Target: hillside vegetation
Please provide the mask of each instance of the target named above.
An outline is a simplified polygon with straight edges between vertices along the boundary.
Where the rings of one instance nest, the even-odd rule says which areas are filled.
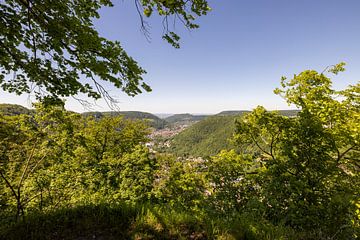
[[[150,126],[156,129],[160,129],[164,128],[167,124],[167,122],[153,114],[145,112],[135,111],[120,111],[118,112],[112,111],[110,112],[86,112],[81,114],[84,116],[92,116],[98,119],[99,119],[105,116],[109,116],[113,117],[120,116],[124,116],[125,119],[130,119],[145,120],[149,125]]]
[[[235,120],[241,116],[239,115],[233,115],[229,116],[211,116],[204,119],[194,124],[177,135],[173,139],[171,143],[171,147],[170,151],[178,155],[183,156],[202,156],[204,157],[217,154],[222,150],[227,150],[235,148],[235,145],[230,141],[234,133],[235,129]]]
[[[199,121],[207,117],[209,115],[196,115],[188,114],[184,113],[186,114],[175,114],[164,119],[165,120],[169,123],[184,123],[182,124],[190,123],[195,121]]]
[[[228,111],[223,111],[215,115],[225,116],[234,115],[242,115],[248,113],[252,112],[251,111],[243,110],[226,110]],[[299,112],[299,110],[277,110],[273,112],[277,112],[281,115],[286,116],[296,116]]]
[[[238,144],[234,144],[233,137],[235,130],[235,121],[251,111],[223,111],[213,116],[209,116],[187,128],[174,137],[171,143],[171,147],[169,151],[179,156],[183,156],[206,157],[218,154],[222,150],[228,150],[232,149],[239,150]],[[281,110],[277,111],[280,115],[293,117],[297,115],[299,111],[297,110]]]
[[[238,115],[242,115],[246,113],[248,113],[251,111],[241,110],[226,110],[228,111],[223,111],[215,115],[224,116]]]
[[[145,144],[149,141],[149,127],[144,122],[117,116],[87,117],[65,110],[62,105],[51,105],[37,104],[35,113],[9,116],[0,115],[0,239],[241,239],[253,239],[354,240],[360,237],[360,130],[359,97],[360,83],[338,92],[332,89],[330,78],[321,73],[309,70],[296,75],[291,79],[282,79],[282,88],[275,91],[299,109],[296,116],[286,116],[259,106],[251,112],[242,115],[211,116],[199,122],[183,132],[186,137],[178,146],[195,147],[194,154],[204,154],[207,158],[180,157],[176,155],[162,152],[155,152]],[[343,63],[329,69],[333,74],[343,70]],[[224,136],[231,136],[233,146],[229,145]]]
[[[135,111],[118,111],[120,112],[112,111],[108,112],[85,112],[80,115],[87,117],[91,116],[97,119],[104,118],[102,117],[108,116],[113,117],[122,116],[126,119],[144,120],[149,126],[158,129],[162,129],[168,124],[165,120],[161,119],[153,114],[145,112]],[[0,104],[0,113],[6,116],[14,116],[22,114],[26,114],[27,115],[36,113],[34,109],[29,109],[20,105],[12,104]]]
[[[27,108],[20,105],[12,104],[0,104],[0,113],[7,116],[13,116],[23,114],[33,114],[34,112],[34,110],[27,109]]]

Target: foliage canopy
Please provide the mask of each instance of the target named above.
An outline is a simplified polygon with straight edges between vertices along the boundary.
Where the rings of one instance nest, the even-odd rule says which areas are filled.
[[[349,86],[346,90],[336,91],[331,86],[331,80],[323,73],[309,70],[296,75],[291,79],[282,78],[282,89],[276,89],[275,92],[282,95],[290,104],[295,104],[300,110],[297,117],[290,118],[266,111],[263,107],[256,108],[253,112],[237,122],[236,137],[239,144],[254,143],[262,154],[254,157],[255,162],[260,162],[266,169],[259,169],[255,183],[259,188],[256,193],[262,195],[262,201],[267,217],[272,221],[303,229],[311,229],[318,228],[330,235],[338,237],[342,234],[350,238],[352,229],[358,226],[357,205],[359,201],[360,117],[359,110],[359,95],[360,85]],[[335,74],[343,70],[343,63],[333,66],[329,71]]]
[[[118,223],[135,219],[128,226],[134,226],[140,223],[143,234],[154,234],[161,237],[170,227],[181,231],[186,222],[190,224],[207,222],[206,233],[198,233],[199,239],[224,239],[219,232],[226,232],[235,239],[357,239],[360,235],[360,163],[360,145],[359,83],[339,91],[332,88],[330,78],[324,73],[308,70],[289,79],[283,78],[281,88],[274,91],[299,108],[296,116],[289,116],[260,107],[234,121],[232,116],[226,126],[234,131],[234,143],[238,145],[237,149],[222,150],[219,154],[205,158],[183,158],[163,153],[156,153],[145,145],[148,140],[149,129],[144,122],[119,116],[108,115],[98,119],[64,111],[63,107],[38,105],[34,114],[10,116],[0,115],[0,235],[8,236],[11,231],[18,234],[10,224],[15,217],[22,236],[38,236],[37,227],[27,227],[34,223],[42,229],[43,218],[62,222],[57,231],[66,236],[62,229],[77,216],[101,216],[114,226],[124,226]],[[209,132],[215,132],[223,116],[203,120]],[[330,72],[337,73],[344,68],[342,64],[330,68]],[[55,227],[46,225],[47,231],[53,233]],[[120,227],[120,235],[130,230]],[[25,215],[36,219],[26,222]],[[88,228],[80,226],[87,236]],[[118,219],[118,212],[123,212],[122,219]],[[217,137],[229,133],[220,131]],[[91,217],[90,225],[97,225]],[[205,229],[200,223],[197,229]],[[195,231],[187,229],[190,235]]]
[[[93,24],[93,20],[100,17],[98,10],[102,7],[110,7],[114,4],[109,0],[60,1],[48,0],[37,1],[27,0],[5,0],[0,3],[0,86],[4,91],[13,92],[17,94],[34,92],[37,98],[50,102],[58,101],[62,97],[74,96],[79,93],[83,93],[95,99],[103,97],[107,100],[114,101],[100,82],[105,80],[131,96],[135,96],[144,90],[151,91],[150,87],[144,82],[142,76],[145,72],[134,59],[127,54],[118,41],[111,41],[99,35]],[[176,0],[135,0],[135,4],[140,15],[142,27],[145,28],[143,16],[150,17],[151,13],[156,12],[164,18],[166,30],[163,38],[176,47],[179,47],[179,36],[170,30],[167,23],[169,17],[179,18],[189,29],[199,27],[194,22],[196,16],[205,15],[210,9],[205,0],[194,0],[190,1]],[[139,10],[143,9],[143,13]]]

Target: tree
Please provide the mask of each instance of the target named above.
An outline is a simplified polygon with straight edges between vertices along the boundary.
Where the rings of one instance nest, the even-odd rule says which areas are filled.
[[[121,159],[117,159],[116,163],[112,166],[116,166],[121,171],[113,171],[109,174],[113,180],[117,182],[118,185],[113,197],[117,200],[122,200],[128,203],[138,203],[145,202],[151,199],[151,194],[153,187],[154,178],[154,174],[156,167],[156,160],[147,147],[139,145],[134,148],[132,152],[124,155]]]
[[[167,154],[157,154],[157,160],[158,168],[155,175],[156,179],[154,185],[153,193],[157,201],[161,203],[167,204],[178,209],[183,209],[187,211],[192,211],[197,212],[204,206],[204,195],[206,187],[204,172],[203,160],[199,159],[186,159],[176,158],[175,156]]]
[[[148,152],[144,145],[148,140],[149,128],[143,121],[126,119],[121,116],[112,117],[106,116],[97,120],[91,117],[84,118],[82,125],[78,130],[79,143],[74,151],[74,156],[71,161],[77,174],[80,186],[75,197],[74,202],[80,202],[93,203],[102,201],[106,203],[124,201],[133,202],[143,200],[147,197],[147,191],[152,178],[151,174],[152,170],[152,161]],[[144,194],[139,194],[142,190]]]
[[[12,116],[0,117],[1,126],[0,129],[0,181],[4,199],[7,205],[7,211],[13,207],[16,209],[16,221],[20,217],[24,217],[27,207],[35,202],[40,202],[39,206],[42,208],[44,187],[40,186],[39,181],[41,177],[40,171],[48,170],[49,166],[62,162],[65,157],[63,156],[71,155],[71,149],[74,130],[72,120],[76,114],[66,114],[62,107],[58,108],[45,109],[39,105],[35,116],[29,115]]]
[[[228,151],[224,150],[217,155],[209,159],[207,163],[207,178],[210,184],[209,205],[217,213],[231,217],[239,213],[246,207],[247,199],[250,195],[248,192],[254,190],[254,186],[253,182],[247,174],[251,174],[252,170],[252,165],[248,156],[238,154],[233,150]]]
[[[359,101],[360,85],[349,86],[346,90],[338,91],[332,89],[330,79],[323,73],[309,70],[296,75],[291,79],[282,78],[282,89],[275,89],[276,93],[282,95],[288,103],[296,105],[300,110],[297,117],[285,117],[275,113],[267,112],[263,107],[259,107],[250,114],[237,122],[237,139],[240,144],[254,143],[262,153],[259,157],[266,170],[261,173],[261,177],[257,184],[261,187],[261,202],[265,205],[267,217],[273,222],[286,224],[301,229],[322,231],[332,237],[348,239],[358,224],[359,219],[356,215],[356,205],[359,200],[360,124]],[[344,69],[342,63],[332,67],[328,71],[336,74]]]
[[[76,113],[65,111],[63,106],[46,106],[38,104],[33,115],[5,116],[0,115],[0,201],[1,217],[15,216],[17,221],[29,212],[44,212],[73,206],[79,204],[97,203],[101,202],[110,203],[126,201],[132,203],[144,201],[150,199],[156,165],[155,160],[145,144],[148,140],[149,128],[144,121],[125,119],[121,116],[113,117],[106,117],[96,120],[91,117],[84,117]]]
[[[5,0],[0,3],[0,86],[4,91],[13,92],[17,94],[34,92],[37,98],[50,103],[59,102],[61,97],[73,96],[80,92],[95,99],[103,97],[111,104],[114,100],[101,84],[101,80],[109,82],[129,95],[134,96],[144,91],[152,90],[143,80],[142,76],[146,72],[125,51],[118,41],[111,41],[99,36],[93,25],[93,19],[100,17],[98,11],[101,7],[109,7],[113,6],[112,0],[88,0],[76,1],[66,0],[62,1],[46,0],[37,1],[31,0]],[[141,20],[142,29],[146,32],[146,23],[143,16],[150,17],[154,11],[164,18],[165,35],[162,37],[175,47],[179,47],[179,36],[168,28],[168,18],[173,17],[180,20],[187,28],[191,29],[199,27],[194,23],[195,15],[200,16],[206,14],[210,9],[205,0],[134,0]],[[86,77],[86,81],[79,81],[80,76]]]

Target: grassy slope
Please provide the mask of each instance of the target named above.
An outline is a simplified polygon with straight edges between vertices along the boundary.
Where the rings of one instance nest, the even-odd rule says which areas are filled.
[[[8,240],[15,239],[109,239],[193,239],[208,239],[208,235],[203,224],[191,215],[147,206],[130,206],[122,205],[110,207],[106,205],[101,205],[97,206],[82,206],[74,208],[65,209],[46,214],[34,214],[29,216],[23,221],[6,227],[0,228],[0,239]]]
[[[228,222],[223,218],[220,219],[216,217],[203,215],[200,217],[193,213],[175,210],[168,206],[158,206],[152,205],[132,206],[120,205],[111,207],[106,205],[100,205],[98,206],[82,206],[57,211],[45,214],[34,214],[29,216],[23,221],[18,223],[0,227],[0,239],[13,240],[18,240],[22,239],[33,240],[50,239],[48,240],[73,239],[83,240],[88,239],[192,239],[196,240],[209,239],[229,239],[227,240],[243,239],[311,239],[300,233],[296,233],[292,229],[280,227],[276,227],[264,221],[254,219],[248,216],[240,216],[234,221]]]

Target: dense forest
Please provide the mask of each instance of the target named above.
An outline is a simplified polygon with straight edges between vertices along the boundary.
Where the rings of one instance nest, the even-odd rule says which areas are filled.
[[[341,91],[332,90],[330,77],[315,71],[305,71],[292,78],[282,80],[282,88],[274,90],[300,109],[294,114],[282,114],[259,107],[243,115],[213,116],[204,119],[183,132],[185,136],[198,129],[207,130],[210,134],[208,140],[200,149],[210,149],[203,158],[179,157],[175,154],[155,152],[145,146],[150,132],[148,122],[109,114],[99,117],[66,111],[62,105],[45,106],[39,103],[31,114],[21,108],[14,114],[0,114],[0,137],[0,180],[0,239],[7,239],[169,239],[179,238],[188,239],[355,239],[359,237],[360,204],[359,199],[360,120],[359,83]],[[194,146],[207,132],[198,132],[198,136],[192,135],[190,145]],[[342,64],[328,70],[334,73],[342,70]],[[187,145],[185,141],[178,154],[183,154]],[[222,149],[219,153],[211,150]]]
[[[86,112],[81,114],[86,117],[88,116],[92,116],[96,118],[101,118],[105,116],[112,116],[110,117],[122,116],[126,119],[131,119],[144,120],[149,126],[154,128],[157,129],[161,129],[165,127],[168,123],[168,122],[150,113],[145,112],[133,111],[115,111],[111,112]]]
[[[194,124],[188,128],[176,135],[172,140],[171,146],[169,150],[173,153],[179,156],[183,156],[206,157],[217,154],[222,150],[228,150],[236,148],[236,145],[231,142],[231,138],[234,133],[235,129],[235,119],[239,118],[240,115],[234,115],[232,116],[211,116],[204,119]]]

